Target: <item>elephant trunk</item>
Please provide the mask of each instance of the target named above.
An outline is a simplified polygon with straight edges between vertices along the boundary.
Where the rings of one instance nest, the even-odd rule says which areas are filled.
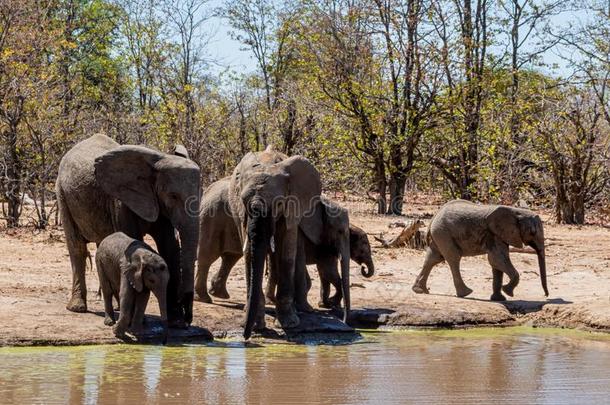
[[[536,246],[535,248],[538,258],[539,268],[541,281],[543,290],[544,290],[545,296],[549,295],[547,286],[546,271],[545,252],[544,245],[540,246]]]
[[[346,323],[348,322],[349,313],[351,304],[350,295],[350,276],[349,272],[350,268],[350,263],[349,248],[343,248],[341,254],[340,260],[341,270],[341,284],[342,292],[344,303],[344,313],[343,322]]]
[[[180,265],[181,273],[178,298],[179,304],[184,314],[184,320],[187,325],[191,325],[193,316],[192,312],[194,292],[194,268],[197,255],[199,232],[199,228],[197,218],[191,218],[187,224],[179,228],[180,240],[181,247],[180,252]]]
[[[249,282],[249,286],[247,300],[247,306],[246,321],[244,331],[244,338],[249,340],[260,310],[259,306],[262,299],[262,287],[265,261],[270,244],[271,230],[271,218],[266,217],[261,211],[252,216],[248,220],[247,232],[248,244],[246,254],[250,256],[247,261]]]
[[[372,277],[374,274],[374,270],[375,270],[373,262],[371,258],[370,258],[363,263],[362,262],[361,269],[361,273],[363,277],[368,278]],[[366,269],[365,271],[365,267],[366,265]]]
[[[164,345],[167,343],[168,335],[168,328],[167,305],[167,287],[163,285],[157,289],[153,291],[153,293],[157,299],[159,306],[160,314],[162,325],[163,330],[162,337],[162,342]]]

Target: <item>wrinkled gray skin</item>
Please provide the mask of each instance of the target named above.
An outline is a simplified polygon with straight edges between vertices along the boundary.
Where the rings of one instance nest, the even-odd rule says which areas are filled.
[[[167,294],[169,327],[187,327],[192,319],[194,268],[198,240],[199,170],[197,165],[183,156],[165,154],[142,146],[120,145],[104,135],[95,135],[75,145],[61,160],[56,185],[58,202],[71,263],[73,279],[72,296],[66,308],[77,313],[87,311],[85,276],[85,261],[88,254],[86,244],[92,242],[98,244],[107,236],[116,231],[121,231],[137,240],[142,240],[145,233],[152,236],[161,255],[168,265],[170,276]],[[180,242],[176,236],[176,230],[179,234]],[[185,148],[178,148],[182,154]]]
[[[339,307],[343,296],[341,284],[341,278],[337,266],[338,247],[337,242],[341,238],[337,236],[331,236],[337,231],[332,228],[326,233],[327,237],[325,242],[318,246],[314,245],[308,241],[305,246],[307,265],[316,264],[321,283],[320,290],[320,300],[318,304],[320,307],[329,308]],[[350,258],[361,266],[361,275],[367,278],[374,276],[374,265],[370,245],[367,234],[360,228],[353,225],[348,225]],[[336,293],[331,297],[331,284],[335,289]]]
[[[221,261],[220,270],[212,277],[209,293],[216,297],[226,299],[230,297],[226,287],[228,277],[232,268],[242,255],[238,229],[231,214],[228,198],[230,176],[211,184],[204,192],[201,203],[200,218],[200,234],[198,268],[195,280],[195,295],[197,300],[210,303],[212,299],[208,293],[207,280],[210,266],[220,257]],[[332,243],[316,247],[307,238],[305,246],[306,264],[316,264],[321,283],[319,306],[329,308],[339,306],[343,297],[340,277],[336,261],[339,249],[339,237],[327,237]],[[350,258],[362,266],[361,271],[364,277],[371,277],[374,273],[374,268],[369,241],[365,232],[356,226],[349,225],[350,245]],[[337,235],[340,228],[333,228],[328,221],[323,224],[328,236]],[[268,284],[266,294],[271,303],[275,301],[275,285]],[[334,222],[340,226],[345,222],[340,220],[343,216],[348,223],[347,212],[339,216]],[[330,284],[336,288],[336,294],[330,298]],[[332,202],[322,198],[320,202],[335,206]]]
[[[120,313],[118,321],[113,329],[116,337],[124,337],[126,331],[130,326],[133,333],[138,333],[142,331],[145,311],[151,290],[158,300],[161,319],[164,328],[163,343],[167,342],[167,287],[169,279],[169,272],[165,261],[147,244],[129,237],[120,231],[105,238],[100,244],[96,252],[96,265],[102,294],[104,302],[105,316],[104,324],[110,326],[115,324],[115,318],[112,300],[113,296],[120,304]]]
[[[229,188],[229,204],[239,231],[241,243],[245,250],[246,274],[248,293],[244,337],[248,340],[254,328],[260,329],[264,328],[264,299],[262,289],[263,274],[267,255],[270,250],[270,265],[277,269],[278,285],[276,300],[276,320],[282,328],[296,327],[299,323],[295,302],[295,287],[305,282],[304,266],[295,266],[297,257],[304,257],[303,244],[298,243],[299,228],[309,238],[319,243],[316,239],[322,228],[321,218],[315,215],[310,215],[320,197],[321,185],[319,173],[307,159],[299,156],[288,157],[269,148],[263,152],[248,153],[236,167],[231,178]]]
[[[511,262],[509,256],[509,245],[520,248],[524,245],[532,247],[537,252],[542,286],[546,296],[548,296],[546,277],[545,248],[543,225],[539,216],[529,210],[499,205],[481,205],[462,200],[455,200],[444,205],[434,217],[431,222],[428,233],[429,245],[423,267],[412,289],[417,293],[428,293],[427,280],[433,266],[445,260],[450,267],[457,296],[465,297],[473,291],[466,286],[461,276],[459,266],[462,257],[487,254],[493,275],[493,293],[490,300],[501,301],[506,299],[502,291],[512,297],[519,280],[519,274]],[[505,273],[510,280],[506,285],[502,285],[502,278]]]

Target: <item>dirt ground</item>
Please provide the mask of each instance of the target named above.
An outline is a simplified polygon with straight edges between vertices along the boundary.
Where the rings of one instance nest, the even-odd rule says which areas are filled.
[[[544,214],[547,245],[547,271],[550,296],[545,299],[538,275],[536,255],[512,253],[511,258],[522,277],[514,297],[505,303],[493,303],[487,300],[491,293],[491,272],[485,257],[465,258],[462,262],[462,275],[467,285],[475,292],[465,299],[456,298],[448,267],[444,263],[434,268],[429,280],[430,295],[417,295],[410,290],[424,260],[424,251],[406,248],[384,249],[372,237],[381,233],[391,236],[400,230],[387,227],[392,221],[409,219],[374,215],[371,202],[337,201],[349,208],[351,221],[369,232],[377,274],[368,280],[360,276],[359,267],[352,262],[351,291],[354,322],[357,326],[382,327],[437,327],[527,324],[535,326],[557,326],[610,332],[610,229],[596,225],[578,226],[554,225]],[[36,234],[26,228],[11,233],[3,229],[0,236],[0,345],[83,344],[117,342],[109,328],[103,325],[103,303],[97,296],[98,285],[97,274],[93,268],[87,271],[89,313],[79,314],[69,312],[64,308],[70,293],[71,279],[69,259],[60,228]],[[206,337],[209,330],[216,338],[241,334],[242,306],[245,300],[245,285],[243,264],[241,260],[233,270],[228,286],[231,300],[215,299],[214,305],[195,302],[193,327],[187,332],[172,331],[173,340],[183,336]],[[426,223],[439,205],[416,202],[407,203],[405,209],[409,217],[423,218]],[[313,285],[309,298],[311,305],[317,307],[319,286],[315,267],[309,267]],[[158,314],[155,299],[151,298],[146,314]],[[220,265],[218,261],[211,270],[212,275]],[[273,325],[273,318],[268,316],[268,325]],[[327,332],[338,331],[332,325]]]

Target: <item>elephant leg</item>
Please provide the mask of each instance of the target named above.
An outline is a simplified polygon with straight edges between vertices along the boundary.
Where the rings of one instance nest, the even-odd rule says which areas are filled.
[[[158,220],[154,225],[150,231],[150,233],[156,243],[157,249],[160,255],[166,262],[170,274],[167,289],[167,302],[168,322],[169,328],[186,328],[187,326],[184,318],[185,314],[178,300],[180,277],[180,246],[173,227],[169,221],[160,216]]]
[[[472,293],[472,290],[466,286],[461,276],[460,269],[460,263],[461,257],[456,254],[454,255],[450,255],[450,257],[445,257],[450,268],[455,289],[457,297],[465,297]]]
[[[104,304],[104,309],[105,315],[104,324],[107,326],[111,326],[115,324],[115,317],[113,305],[113,295],[112,290],[103,285],[102,289],[102,293]],[[102,280],[99,282],[102,283]]]
[[[492,295],[490,299],[493,301],[505,301],[506,299],[501,292],[502,283],[503,275],[502,271],[495,269],[492,269],[493,280],[492,285],[493,291]]]
[[[267,301],[271,303],[275,303],[276,301],[277,276],[278,270],[277,255],[270,255],[271,259],[267,261],[268,267],[268,277],[265,294]]]
[[[307,299],[308,292],[311,287],[311,279],[307,271],[304,246],[302,237],[299,237],[297,243],[297,251],[295,263],[295,304],[297,311],[304,312],[313,312],[313,309]]]
[[[320,282],[320,300],[317,305],[322,308],[330,308],[332,307],[329,300],[331,284],[330,282],[323,273],[323,270],[320,270],[320,266],[321,265],[317,264]]]
[[[150,294],[150,290],[144,289],[144,291],[136,294],[135,300],[134,309],[131,322],[131,331],[136,334],[142,333],[144,326],[144,319],[146,307],[149,300]]]
[[[72,276],[72,288],[71,297],[66,307],[69,311],[82,313],[87,311],[87,292],[85,276],[86,268],[86,261],[89,256],[87,249],[86,241],[80,235],[67,208],[60,197],[59,203],[68,250],[71,264]]]
[[[214,296],[219,298],[226,299],[231,298],[226,288],[227,281],[230,273],[232,269],[239,260],[240,256],[239,255],[225,254],[221,256],[222,258],[221,266],[219,270],[212,279],[211,282],[210,293]]]
[[[502,244],[504,245],[496,245],[493,250],[488,253],[488,260],[493,269],[499,270],[509,277],[509,281],[506,285],[502,286],[502,290],[511,297],[514,295],[514,288],[518,285],[520,277],[519,274],[512,264],[509,257],[508,245]]]
[[[429,275],[431,271],[434,266],[440,263],[444,260],[443,256],[440,253],[433,241],[427,249],[424,263],[422,269],[420,273],[417,277],[412,289],[416,293],[421,294],[423,293],[428,294],[427,282]]]
[[[286,226],[281,243],[280,256],[280,264],[278,270],[278,282],[276,298],[276,311],[277,321],[282,328],[292,328],[298,326],[299,320],[294,303],[295,297],[295,266],[297,252],[298,232],[298,224],[291,224],[291,226]]]
[[[210,267],[217,257],[213,259],[205,257],[200,250],[198,261],[198,268],[195,277],[195,293],[194,298],[195,300],[207,303],[212,303],[212,300],[208,293],[207,285],[207,281]]]
[[[135,291],[129,286],[127,282],[121,282],[120,293],[120,304],[121,310],[119,314],[119,319],[112,329],[116,337],[123,338],[132,320],[135,301]]]

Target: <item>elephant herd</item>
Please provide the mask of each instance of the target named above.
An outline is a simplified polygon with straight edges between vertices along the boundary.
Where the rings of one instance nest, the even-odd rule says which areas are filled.
[[[186,328],[193,320],[193,300],[212,302],[211,296],[229,298],[226,282],[232,268],[243,255],[245,263],[247,294],[244,336],[247,340],[253,331],[265,328],[264,312],[266,300],[275,304],[277,326],[291,329],[299,324],[299,312],[313,310],[306,299],[312,282],[305,266],[315,264],[320,278],[320,306],[330,308],[344,304],[343,321],[347,322],[350,309],[349,260],[360,264],[363,277],[372,277],[375,270],[367,233],[350,223],[347,210],[322,196],[321,176],[310,161],[300,156],[287,156],[271,148],[246,154],[228,177],[213,183],[201,194],[199,169],[182,146],[177,146],[171,155],[142,146],[120,145],[104,135],[95,135],[74,146],[61,160],[56,186],[57,197],[72,268],[72,293],[66,309],[75,312],[87,312],[85,276],[88,242],[97,244],[96,263],[105,310],[105,325],[114,325],[114,333],[121,337],[128,328],[136,334],[140,331],[150,291],[157,297],[166,338],[168,328]],[[503,206],[485,206],[458,200],[446,204],[433,218],[428,233],[428,247],[423,268],[412,289],[417,293],[428,293],[427,279],[433,266],[445,260],[450,267],[457,295],[463,297],[473,292],[463,283],[458,265],[462,256],[487,254],[493,273],[493,300],[505,300],[502,291],[511,297],[520,277],[508,257],[509,246],[531,246],[538,254],[542,285],[547,296],[544,237],[541,219],[531,211]],[[209,268],[219,257],[223,262],[207,289]],[[147,233],[155,241],[156,251],[142,241]],[[119,319],[115,322],[113,298],[119,303]],[[264,268],[268,269],[268,282],[263,293]],[[504,273],[510,278],[506,285],[501,285]],[[331,285],[336,292],[331,297]]]

